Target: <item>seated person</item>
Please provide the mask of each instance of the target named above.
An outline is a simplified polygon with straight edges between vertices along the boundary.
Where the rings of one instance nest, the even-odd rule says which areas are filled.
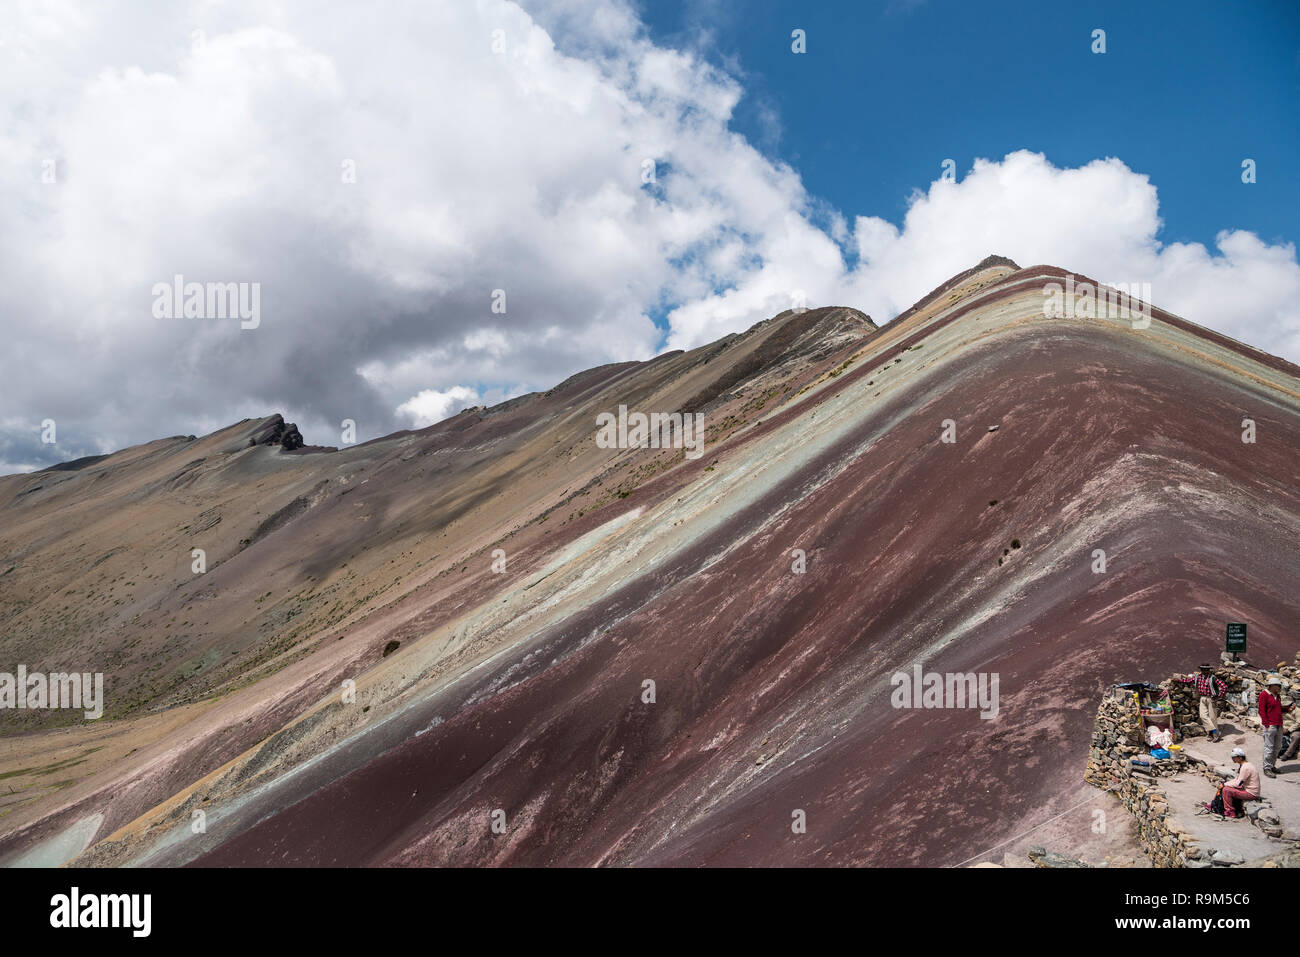
[[[1245,750],[1237,746],[1231,753],[1231,758],[1238,769],[1237,777],[1223,785],[1222,793],[1226,819],[1236,818],[1235,809],[1236,801],[1258,800],[1260,796],[1260,776],[1255,767],[1246,760]]]

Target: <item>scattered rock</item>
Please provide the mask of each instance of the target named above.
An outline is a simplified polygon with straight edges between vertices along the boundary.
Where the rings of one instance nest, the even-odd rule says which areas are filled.
[[[1035,845],[1028,848],[1028,856],[1038,867],[1053,868],[1087,868],[1091,866],[1081,861],[1053,852],[1048,852],[1044,847]]]

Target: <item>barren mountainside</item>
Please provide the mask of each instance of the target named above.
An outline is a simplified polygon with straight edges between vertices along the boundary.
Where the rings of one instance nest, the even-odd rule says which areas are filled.
[[[1099,694],[1115,681],[1182,670],[1217,651],[1224,621],[1248,621],[1258,658],[1291,659],[1300,612],[1300,369],[1155,308],[1148,329],[1110,318],[1045,319],[1043,288],[1067,272],[990,256],[882,328],[851,307],[789,311],[703,348],[587,370],[547,391],[464,412],[432,427],[337,449],[312,446],[279,416],[241,422],[206,437],[174,437],[0,482],[0,670],[104,672],[105,717],[88,723],[78,711],[5,711],[0,722],[0,860],[118,864],[927,864],[960,864],[1077,802]],[[704,414],[704,455],[691,459],[680,449],[599,447],[596,416],[619,408]],[[894,707],[891,675],[924,670],[998,675],[999,712]]]

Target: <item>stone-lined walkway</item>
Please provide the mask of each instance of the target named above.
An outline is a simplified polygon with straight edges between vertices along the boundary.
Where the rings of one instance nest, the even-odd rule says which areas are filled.
[[[1188,773],[1161,780],[1161,785],[1169,796],[1168,820],[1180,827],[1202,847],[1203,855],[1200,862],[1189,862],[1188,866],[1205,866],[1215,849],[1232,858],[1221,863],[1252,864],[1295,848],[1294,841],[1300,840],[1300,761],[1284,762],[1278,766],[1278,778],[1262,776],[1262,736],[1255,730],[1244,730],[1227,720],[1221,723],[1222,739],[1215,743],[1204,737],[1184,739],[1183,747],[1188,756],[1199,759],[1231,778],[1236,772],[1229,757],[1232,747],[1243,747],[1251,763],[1261,770],[1261,801],[1246,803],[1248,819],[1243,821],[1219,820],[1208,814],[1197,815],[1192,805],[1208,802],[1213,797],[1214,785],[1199,774]],[[1256,824],[1261,818],[1274,837]]]

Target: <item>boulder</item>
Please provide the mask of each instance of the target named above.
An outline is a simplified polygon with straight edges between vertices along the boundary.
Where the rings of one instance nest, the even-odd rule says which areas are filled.
[[[1215,849],[1210,856],[1210,860],[1215,864],[1222,866],[1231,866],[1245,863],[1245,858],[1241,855],[1234,852],[1222,849]]]
[[[1049,852],[1041,846],[1031,846],[1028,851],[1028,855],[1031,861],[1039,867],[1052,868],[1087,868],[1091,866],[1079,860],[1053,852]]]

